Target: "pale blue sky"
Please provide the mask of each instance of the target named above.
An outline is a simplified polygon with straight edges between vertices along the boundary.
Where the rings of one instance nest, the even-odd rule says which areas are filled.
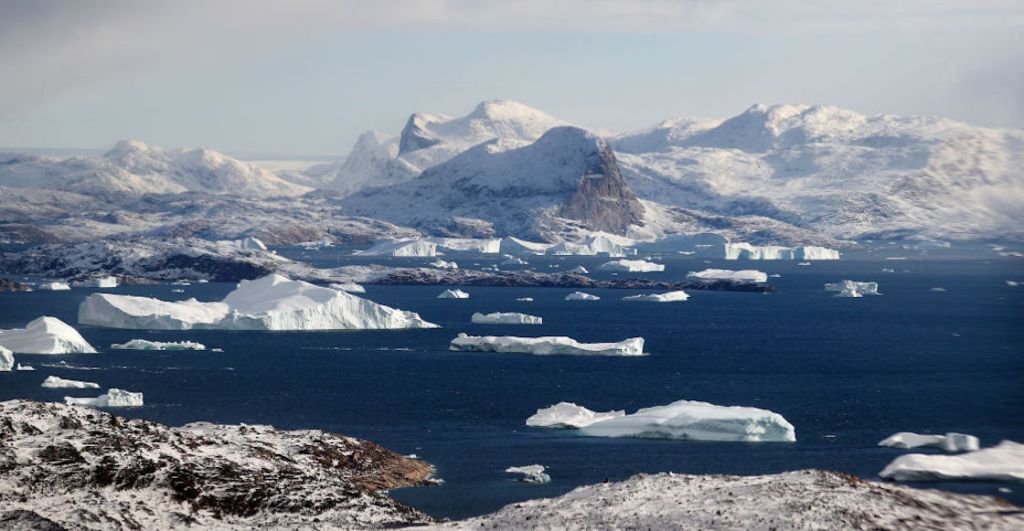
[[[588,128],[611,131],[638,129],[674,115],[721,117],[737,114],[753,103],[822,103],[873,113],[942,115],[982,125],[1024,128],[1024,1],[920,1],[890,7],[891,2],[822,2],[812,7],[790,0],[755,2],[573,0],[506,4],[449,0],[358,2],[297,1],[133,2],[0,2],[0,147],[103,148],[122,138],[137,138],[161,146],[207,146],[227,152],[267,156],[315,154],[343,156],[359,133],[370,128],[396,134],[411,111],[464,114],[482,99],[515,99]]]

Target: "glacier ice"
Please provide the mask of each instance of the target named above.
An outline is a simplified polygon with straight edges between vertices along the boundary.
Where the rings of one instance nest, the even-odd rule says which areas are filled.
[[[546,467],[538,464],[537,464],[518,467],[510,467],[505,470],[506,473],[522,474],[521,481],[531,483],[548,483],[552,480],[549,475],[545,473]]]
[[[36,319],[27,324],[25,328],[21,329],[0,330],[0,345],[16,353],[39,354],[97,353],[95,349],[73,328],[55,317],[44,316]]]
[[[431,241],[415,239],[403,239],[401,240],[388,240],[380,242],[368,249],[358,251],[354,254],[361,256],[378,256],[383,255],[399,257],[433,257],[437,256],[437,244]]]
[[[595,301],[600,300],[600,297],[592,294],[577,291],[567,295],[564,298],[564,300],[569,301]]]
[[[197,351],[206,350],[206,346],[201,343],[189,341],[168,342],[152,341],[141,339],[133,339],[125,343],[120,344],[116,343],[111,345],[111,349],[122,350],[190,350]]]
[[[518,324],[539,325],[543,323],[543,318],[522,313],[510,312],[498,312],[486,314],[475,312],[471,318],[472,322],[478,324]]]
[[[0,345],[0,372],[8,372],[12,370],[14,366],[14,359],[12,351]]]
[[[79,389],[96,388],[100,388],[97,383],[69,379],[65,379],[55,376],[49,376],[42,382],[41,387],[46,388],[75,388]]]
[[[638,272],[659,272],[665,270],[665,265],[653,263],[643,260],[635,260],[621,259],[604,263],[598,268],[607,271]]]
[[[972,435],[950,432],[943,435],[928,435],[909,432],[899,432],[888,437],[877,444],[881,446],[907,449],[922,447],[934,447],[949,452],[974,451],[980,449],[980,444],[978,438]]]
[[[469,295],[468,293],[459,289],[447,289],[440,294],[435,298],[444,299],[468,299]]]
[[[684,439],[710,441],[779,442],[792,442],[796,440],[794,427],[783,417],[777,413],[759,408],[735,406],[721,406],[699,401],[681,400],[668,405],[643,408],[634,413],[589,424],[580,429],[582,434],[592,436]]]
[[[73,287],[98,288],[115,288],[119,286],[120,280],[116,277],[110,276],[100,277],[71,282]]]
[[[37,289],[48,291],[61,291],[70,290],[71,288],[67,283],[58,281],[48,282],[40,283],[37,287]]]
[[[571,338],[563,336],[524,337],[510,336],[470,336],[462,332],[450,342],[450,350],[457,351],[495,352],[506,353],[525,353],[537,355],[592,355],[615,356],[643,356],[644,339],[640,336],[613,343],[581,343]]]
[[[79,307],[79,323],[116,328],[143,329],[185,330],[194,328],[240,330],[332,330],[434,328],[438,326],[421,319],[418,314],[385,306],[342,291],[287,278],[277,273],[254,280],[244,280],[220,302],[201,302],[193,298],[184,301],[168,302],[151,298],[108,294],[91,294]]]
[[[722,269],[706,269],[699,272],[688,272],[686,279],[696,281],[726,281],[736,283],[762,283],[767,282],[768,277],[766,273],[756,270],[738,270],[738,271]]]
[[[143,393],[126,391],[115,388],[110,388],[107,393],[93,398],[79,398],[67,396],[64,397],[65,403],[69,405],[76,405],[90,407],[139,407],[144,406]]]
[[[562,402],[545,408],[538,409],[536,413],[526,420],[526,425],[532,427],[559,428],[577,429],[603,420],[624,416],[626,411],[620,410],[601,412],[596,412],[569,402]]]
[[[901,481],[961,481],[970,480],[993,481],[1024,481],[1024,444],[1005,440],[997,446],[955,455],[915,454],[908,454],[897,457],[879,473],[880,477]]]
[[[675,302],[688,300],[689,296],[685,291],[680,290],[668,292],[649,294],[641,294],[623,297],[621,300],[631,302]]]
[[[877,282],[866,282],[847,280],[843,280],[838,283],[825,283],[825,290],[830,291],[837,292],[836,297],[858,298],[867,295],[881,295],[878,291],[878,286]]]

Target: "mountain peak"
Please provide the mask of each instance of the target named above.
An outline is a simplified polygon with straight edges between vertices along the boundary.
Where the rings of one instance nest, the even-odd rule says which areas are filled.
[[[151,146],[140,140],[134,139],[122,139],[115,143],[113,147],[104,154],[104,157],[110,159],[120,159],[135,154],[148,153],[159,149]]]
[[[542,111],[513,100],[497,100],[487,100],[480,102],[470,114],[467,118],[481,118],[490,120],[511,121],[520,121],[542,119],[553,120],[551,117]]]

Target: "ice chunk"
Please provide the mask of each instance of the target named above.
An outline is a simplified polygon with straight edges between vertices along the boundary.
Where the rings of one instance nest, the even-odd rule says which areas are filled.
[[[398,257],[433,257],[437,256],[437,244],[427,240],[405,239],[400,240],[391,240],[380,242],[368,249],[356,252],[355,255],[368,256],[373,256],[386,255]]]
[[[79,398],[67,396],[64,397],[65,403],[69,405],[77,405],[91,407],[138,407],[143,406],[143,393],[139,392],[130,392],[115,388],[110,388],[107,393],[94,398]]]
[[[250,250],[258,250],[267,251],[267,246],[260,239],[251,236],[238,241],[239,247],[243,249]]]
[[[73,328],[55,317],[42,316],[32,321],[22,329],[0,330],[0,345],[16,353],[41,354],[96,353],[95,349]]]
[[[707,269],[697,272],[687,272],[687,279],[695,281],[726,281],[736,283],[762,283],[767,282],[768,277],[766,273],[758,270],[743,270]]]
[[[12,370],[14,366],[14,359],[12,351],[0,345],[0,372],[8,372]]]
[[[616,356],[643,356],[644,339],[640,336],[613,343],[581,343],[571,338],[562,336],[522,337],[512,336],[471,336],[461,333],[450,342],[450,350],[457,351],[504,352],[526,353],[537,355],[593,355]]]
[[[46,388],[76,388],[80,389],[93,388],[100,388],[97,383],[69,379],[65,379],[55,376],[49,376],[42,382],[41,387]]]
[[[670,292],[650,294],[641,294],[623,297],[622,301],[637,302],[671,302],[684,301],[688,300],[689,296],[685,291],[680,290]]]
[[[206,350],[206,346],[200,343],[190,341],[168,342],[151,341],[140,339],[134,339],[122,344],[111,344],[111,349],[126,350],[190,350],[197,351]]]
[[[91,294],[79,307],[79,323],[118,328],[179,330],[194,329],[263,330],[332,330],[434,328],[438,326],[421,319],[418,314],[385,306],[342,291],[289,279],[281,275],[273,274],[251,281],[244,280],[220,302],[200,302],[193,298],[183,301],[169,302],[143,297],[103,294]]]
[[[58,281],[54,281],[50,282],[45,282],[38,285],[37,288],[41,290],[58,291],[70,290],[71,288],[67,283]]]
[[[526,425],[532,427],[563,428],[576,429],[604,420],[625,416],[625,411],[621,410],[602,412],[596,412],[569,402],[561,402],[546,408],[538,409],[536,413],[526,420]]]
[[[519,324],[538,325],[542,324],[542,318],[522,313],[510,312],[499,312],[487,314],[477,312],[472,315],[471,322],[478,324]]]
[[[796,440],[794,427],[778,413],[753,407],[723,406],[698,401],[680,400],[664,406],[643,408],[632,414],[593,423],[582,427],[581,434],[593,436],[684,439],[710,441],[779,442],[792,442]]]
[[[351,293],[365,293],[366,291],[364,287],[354,282],[346,282],[344,283],[336,283],[328,284],[331,288]]]
[[[577,266],[567,271],[569,273],[589,274],[589,272],[585,267],[581,266]]]
[[[577,291],[565,296],[563,300],[570,301],[595,301],[600,300],[600,297],[592,294]]]
[[[878,286],[877,282],[864,282],[848,280],[844,280],[838,283],[825,283],[825,290],[837,292],[836,297],[847,297],[854,298],[861,297],[865,295],[881,295],[878,291]]]
[[[433,261],[428,264],[432,267],[443,269],[460,269],[457,263],[453,261],[447,261],[440,259],[436,259],[438,260]]]
[[[32,366],[28,365],[23,365],[19,363],[16,366],[15,370],[18,371],[32,371],[36,370]]]
[[[519,467],[510,467],[505,470],[506,473],[523,474],[521,481],[531,483],[548,483],[552,480],[549,475],[545,473],[546,467],[537,464]]]
[[[505,266],[518,265],[527,265],[530,263],[525,260],[515,256],[511,255],[505,255],[505,260],[500,264]]]
[[[899,432],[879,442],[879,446],[908,449],[922,447],[932,447],[941,449],[948,452],[974,451],[979,449],[979,441],[977,437],[965,434],[951,432],[944,435],[925,435],[908,432]]]
[[[517,298],[516,300],[520,302],[532,302],[535,300],[531,297],[524,297],[522,298]]]
[[[633,260],[621,259],[604,263],[598,268],[605,271],[641,272],[658,272],[666,270],[664,264],[658,264],[642,260]]]
[[[956,455],[909,454],[898,457],[880,472],[880,477],[901,481],[951,481],[974,480],[997,481],[1024,481],[1024,444],[1004,440],[998,446]]]
[[[435,298],[442,299],[468,299],[469,295],[468,293],[459,289],[450,289],[444,291]]]
[[[72,287],[99,288],[116,288],[120,283],[119,278],[112,276],[107,276],[103,277],[93,278],[72,282]]]

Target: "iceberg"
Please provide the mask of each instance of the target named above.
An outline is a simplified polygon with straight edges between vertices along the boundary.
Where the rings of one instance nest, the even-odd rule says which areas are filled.
[[[335,330],[437,328],[435,324],[425,321],[416,313],[393,308],[364,299],[343,291],[294,280],[278,274],[273,274],[254,280],[244,280],[220,302],[201,302],[193,298],[184,301],[170,302],[144,297],[92,293],[79,307],[79,323],[127,329],[183,330],[192,329],[257,330]]]
[[[364,287],[354,282],[347,282],[343,283],[333,283],[329,284],[329,287],[335,289],[351,293],[365,293],[366,291]]]
[[[825,283],[825,290],[837,292],[836,297],[843,297],[854,298],[861,297],[865,295],[881,295],[878,291],[878,286],[877,282],[864,282],[848,280],[844,280],[838,283]]]
[[[543,318],[522,313],[510,312],[499,312],[487,314],[476,312],[471,317],[472,322],[478,324],[516,324],[539,325],[543,323]]]
[[[695,281],[724,281],[736,283],[762,283],[767,282],[768,277],[766,273],[758,270],[738,270],[738,271],[722,269],[707,269],[697,272],[688,272],[686,278]]]
[[[640,272],[660,272],[665,270],[664,264],[658,264],[642,260],[634,260],[620,259],[602,264],[599,269],[607,271]]]
[[[977,437],[971,435],[951,432],[944,435],[925,435],[908,432],[900,432],[886,438],[878,443],[879,446],[906,449],[924,447],[932,447],[941,449],[948,452],[974,451],[979,449],[980,445]]]
[[[540,409],[526,420],[526,425],[532,427],[557,428],[577,429],[604,420],[625,416],[625,411],[621,410],[602,412],[596,412],[569,402],[561,402],[552,406]]]
[[[55,291],[59,291],[70,290],[71,288],[67,283],[58,281],[53,281],[51,282],[45,282],[38,285],[37,288],[41,290]]]
[[[1024,481],[1024,444],[1004,440],[997,446],[957,455],[909,454],[898,457],[880,472],[881,477],[898,481],[959,481],[970,480],[993,481]]]
[[[462,252],[482,254],[499,254],[502,239],[445,238],[439,237],[437,238],[430,238],[426,241],[436,244],[437,248],[447,252]]]
[[[531,242],[513,237],[507,237],[500,240],[499,248],[499,252],[503,254],[516,255],[543,255],[554,245],[546,243]]]
[[[119,286],[120,281],[117,277],[111,276],[104,276],[106,277],[93,278],[72,282],[72,287],[97,288],[115,288]]]
[[[41,387],[46,388],[76,388],[80,389],[95,388],[100,388],[97,383],[60,378],[56,376],[49,376],[42,382]]]
[[[531,297],[524,297],[522,298],[517,298],[516,301],[523,302],[532,302],[535,300]]]
[[[453,261],[447,261],[440,259],[436,259],[438,260],[433,261],[428,264],[432,267],[440,269],[460,269],[457,263]]]
[[[600,300],[600,297],[592,294],[577,291],[565,296],[563,300],[570,301],[595,301]]]
[[[549,475],[545,473],[546,467],[537,464],[519,467],[510,467],[505,470],[506,473],[523,474],[521,481],[531,483],[548,483],[552,480]]]
[[[588,436],[659,438],[711,441],[775,442],[792,442],[796,440],[794,427],[783,417],[777,413],[759,408],[735,406],[728,407],[698,401],[680,400],[667,405],[640,409],[635,413],[591,423],[580,428],[581,433]]]
[[[55,317],[43,316],[32,321],[22,329],[0,330],[0,345],[16,353],[39,354],[97,353],[95,349],[73,328]]]
[[[444,291],[435,298],[442,299],[468,299],[469,295],[468,293],[459,289],[450,289]]]
[[[728,260],[736,260],[741,259],[754,260],[840,260],[840,254],[837,250],[816,246],[802,246],[793,248],[777,246],[757,246],[742,242],[738,243],[725,243],[724,248],[724,258]]]
[[[172,342],[166,342],[152,341],[140,339],[134,339],[122,344],[116,343],[111,345],[111,349],[124,350],[162,350],[166,351],[173,350],[190,350],[197,351],[206,350],[206,346],[200,343],[188,341]]]
[[[504,266],[523,265],[529,265],[529,262],[521,258],[511,255],[504,255],[505,260],[500,264]]]
[[[589,274],[589,272],[585,267],[581,266],[577,266],[567,271],[569,273]]]
[[[619,342],[609,343],[581,343],[571,338],[562,336],[522,337],[512,336],[471,336],[461,333],[451,341],[449,349],[455,351],[466,351],[512,353],[525,353],[537,355],[591,355],[614,356],[643,356],[644,339],[640,337],[630,338]]]
[[[368,249],[356,252],[355,255],[364,256],[382,256],[380,255],[399,257],[433,257],[437,256],[437,244],[426,240],[405,239],[401,240],[391,240],[380,242]]]
[[[629,247],[634,243],[632,241],[621,237],[612,238],[611,235],[600,234],[590,236],[580,243],[565,242],[549,247],[544,254],[562,256],[588,256],[605,255],[609,257],[623,257],[636,254],[635,250]]]
[[[623,297],[622,301],[635,302],[658,302],[662,303],[667,302],[675,302],[688,300],[689,296],[685,291],[680,290],[670,292],[650,294],[641,294]]]
[[[14,359],[12,351],[0,345],[0,372],[8,372],[12,370],[14,366]]]
[[[35,367],[28,365],[23,365],[19,363],[16,366],[15,370],[18,371],[35,371]]]
[[[143,393],[130,392],[114,388],[110,388],[107,393],[94,398],[79,398],[67,396],[64,397],[65,403],[69,405],[76,405],[90,407],[139,407],[143,406]]]

